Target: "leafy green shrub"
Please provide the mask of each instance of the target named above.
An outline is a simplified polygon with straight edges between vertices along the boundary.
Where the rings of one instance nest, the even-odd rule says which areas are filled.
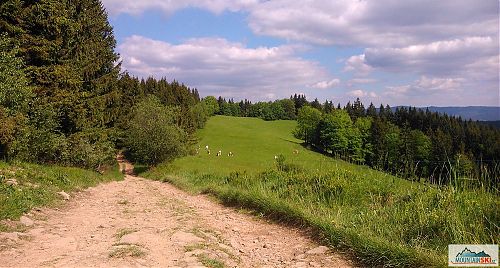
[[[125,144],[131,156],[135,161],[154,165],[164,161],[171,161],[176,157],[185,154],[187,137],[185,131],[175,124],[178,119],[178,112],[173,108],[162,105],[160,101],[154,96],[149,96],[140,102],[134,107],[133,116],[130,122],[129,128],[125,131]]]
[[[208,114],[209,112],[207,107],[205,103],[204,102],[200,102],[190,108],[190,114],[192,118],[192,122],[193,122],[195,128],[200,129],[204,127],[206,122],[208,118]]]
[[[18,49],[14,47],[10,38],[2,34],[0,37],[0,158],[6,158],[10,147],[20,129],[26,122],[26,113],[29,107],[29,103],[33,96],[31,89],[28,85],[28,79],[26,76],[22,59],[17,55]]]
[[[102,166],[111,164],[114,161],[115,153],[114,145],[106,131],[100,128],[92,129],[87,129],[73,134],[68,137],[59,132],[58,115],[55,110],[51,105],[43,105],[38,103],[31,109],[29,120],[19,127],[14,138],[9,147],[9,158],[14,158],[25,162],[42,163],[54,163],[94,169],[98,169]]]
[[[0,107],[0,158],[6,158],[10,147],[12,143],[15,139],[22,128],[26,123],[26,117],[18,112],[15,116],[9,116],[6,108]]]
[[[47,129],[38,129],[32,126],[25,126],[20,132],[12,144],[8,154],[12,157],[22,161],[37,163],[60,163],[64,162],[63,160],[67,158],[66,153],[67,144],[64,135],[53,132]]]
[[[100,170],[102,165],[109,165],[113,163],[117,151],[114,149],[114,145],[109,139],[104,130],[100,129],[95,129],[93,130],[87,130],[83,132],[79,132],[73,135],[68,138],[68,150],[74,152],[69,156],[68,162],[76,166]]]
[[[28,84],[29,81],[25,73],[24,65],[22,59],[16,55],[19,50],[12,45],[12,40],[5,35],[1,35],[0,38],[0,106],[4,107],[11,113],[20,112],[24,113],[27,111],[30,99],[34,96]]]

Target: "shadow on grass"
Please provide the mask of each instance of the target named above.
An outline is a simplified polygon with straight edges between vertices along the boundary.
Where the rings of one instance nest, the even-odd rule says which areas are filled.
[[[303,142],[299,144],[304,148],[304,149],[318,153],[322,154],[326,156],[333,157],[333,155],[332,154],[327,152],[321,148],[314,145]]]
[[[134,166],[133,173],[137,175],[141,175],[141,174],[146,172],[151,168],[147,165],[141,164],[135,164]]]
[[[279,138],[282,140],[290,143],[296,144],[300,144],[298,145],[302,144],[302,142],[298,142],[293,140],[283,138]]]

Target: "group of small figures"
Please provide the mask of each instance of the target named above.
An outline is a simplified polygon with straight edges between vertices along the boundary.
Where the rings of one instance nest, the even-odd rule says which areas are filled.
[[[208,145],[206,145],[205,148],[206,153],[209,155],[211,154],[211,152]],[[222,156],[222,150],[219,150],[216,155],[217,156]],[[230,157],[234,156],[233,152],[229,151],[227,155]],[[196,149],[196,154],[199,154],[200,147],[198,147],[197,151]]]
[[[205,148],[206,153],[209,155],[211,154],[211,152],[208,145],[206,145]],[[219,150],[216,155],[217,156],[222,156],[222,150]],[[229,151],[227,155],[230,157],[234,156],[233,152]],[[198,155],[201,148],[199,146],[196,151],[196,155],[197,153]],[[299,152],[296,148],[293,152],[293,154],[298,154]],[[278,156],[275,156],[275,160],[278,159]]]

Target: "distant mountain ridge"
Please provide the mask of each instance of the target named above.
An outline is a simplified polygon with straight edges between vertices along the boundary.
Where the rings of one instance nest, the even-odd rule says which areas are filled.
[[[432,106],[427,108],[431,111],[441,113],[445,113],[449,115],[460,116],[464,119],[468,120],[469,119],[481,121],[495,121],[500,120],[500,107],[488,106],[478,106],[456,107],[438,107]]]
[[[472,251],[467,248],[466,248],[456,256],[457,258],[464,257],[491,257],[491,256],[485,253],[484,250],[478,253]]]
[[[433,112],[436,112],[453,116],[460,116],[462,119],[467,120],[471,119],[475,121],[500,121],[500,107],[492,106],[477,106],[455,107],[444,107],[431,106],[427,107],[416,107],[424,110],[428,109]],[[407,106],[397,106],[400,107],[409,107]],[[393,107],[394,111],[397,107]]]

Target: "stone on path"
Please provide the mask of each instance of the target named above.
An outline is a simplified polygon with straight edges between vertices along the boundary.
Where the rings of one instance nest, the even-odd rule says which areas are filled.
[[[70,195],[63,191],[57,193],[65,200],[69,200],[70,199]]]
[[[32,220],[29,218],[25,216],[22,216],[20,219],[21,224],[23,224],[25,226],[29,227],[33,225],[34,224],[33,220]]]
[[[327,252],[329,250],[328,247],[324,246],[320,246],[318,247],[317,247],[306,252],[308,254],[323,254]]]

